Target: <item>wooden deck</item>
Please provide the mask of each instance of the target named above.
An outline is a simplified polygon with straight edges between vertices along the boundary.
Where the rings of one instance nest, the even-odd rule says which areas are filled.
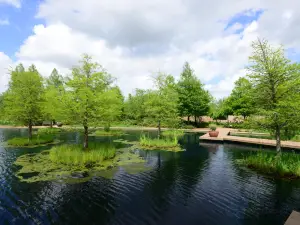
[[[300,225],[300,213],[295,211],[293,211],[289,217],[284,225]]]
[[[227,128],[218,128],[219,134],[217,138],[210,137],[208,133],[207,133],[202,136],[200,136],[200,140],[210,141],[219,142],[227,142],[225,141],[232,142],[250,144],[254,144],[268,146],[276,146],[276,141],[274,140],[263,139],[257,138],[240,137],[236,136],[231,136],[229,135],[230,131],[233,131],[233,129]],[[300,142],[287,141],[283,141],[282,140],[281,145],[283,148],[300,149]]]

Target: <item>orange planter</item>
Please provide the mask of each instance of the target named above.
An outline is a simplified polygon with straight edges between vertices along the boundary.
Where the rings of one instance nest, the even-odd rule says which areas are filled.
[[[212,137],[218,137],[219,131],[209,131],[209,136]]]

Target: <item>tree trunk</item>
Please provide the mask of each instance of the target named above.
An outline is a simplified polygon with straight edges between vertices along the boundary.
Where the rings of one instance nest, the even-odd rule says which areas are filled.
[[[86,126],[84,126],[84,146],[83,146],[85,150],[88,148],[88,127]]]
[[[160,119],[158,122],[158,138],[160,138],[161,132],[161,128]]]
[[[194,118],[195,125],[197,125],[197,119],[195,115]]]
[[[280,155],[281,153],[281,142],[280,133],[280,129],[277,125],[276,130],[276,135],[275,133],[276,137],[276,149],[277,155]]]
[[[50,124],[50,128],[53,128],[53,121],[51,120]]]
[[[32,122],[30,119],[28,126],[28,137],[30,141],[32,138]]]
[[[190,116],[188,116],[188,122],[190,122]]]

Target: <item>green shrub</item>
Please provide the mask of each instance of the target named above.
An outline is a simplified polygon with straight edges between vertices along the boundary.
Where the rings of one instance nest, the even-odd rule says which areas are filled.
[[[279,156],[277,156],[275,152],[266,152],[258,151],[247,156],[240,160],[238,160],[238,162],[247,166],[258,170],[264,173],[277,175],[283,177],[300,177],[300,155],[295,153],[283,153]]]
[[[211,126],[209,126],[212,131],[216,131],[217,128],[216,125],[212,124],[209,125]]]
[[[54,138],[53,135],[34,135],[30,141],[27,137],[18,137],[8,140],[7,143],[10,146],[16,146],[20,147],[25,146],[33,146],[37,145],[46,144],[54,142]]]
[[[57,146],[53,147],[50,151],[50,159],[52,162],[65,164],[72,165],[84,165],[92,163],[97,163],[101,162],[105,160],[114,158],[116,154],[116,148],[112,145],[107,145],[95,143],[89,143],[89,147],[88,150],[83,150],[83,149],[82,145],[65,145]]]

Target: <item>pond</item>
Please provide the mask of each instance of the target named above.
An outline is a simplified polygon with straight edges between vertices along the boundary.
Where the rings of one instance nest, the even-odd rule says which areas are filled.
[[[86,182],[70,183],[54,181],[30,183],[20,182],[14,175],[17,169],[13,164],[18,156],[28,153],[34,153],[51,148],[51,146],[45,146],[38,148],[8,148],[0,147],[0,224],[125,224],[160,224],[164,225],[176,224],[180,225],[185,224],[217,225],[222,224],[243,224],[282,225],[288,217],[292,210],[300,210],[300,182],[296,180],[291,181],[262,176],[253,171],[235,164],[235,159],[252,148],[248,147],[229,145],[199,143],[199,135],[193,134],[187,134],[179,141],[186,151],[177,153],[162,151],[140,151],[140,155],[145,157],[146,162],[142,165],[135,165],[117,168],[110,171],[104,176],[95,176]],[[0,142],[15,136],[26,135],[26,130],[18,129],[0,129]],[[65,141],[75,143],[80,141],[82,137],[77,133],[68,133],[60,135]],[[121,137],[126,140],[137,140],[141,132],[131,131],[126,135]],[[112,142],[112,137],[91,137],[92,141]]]

